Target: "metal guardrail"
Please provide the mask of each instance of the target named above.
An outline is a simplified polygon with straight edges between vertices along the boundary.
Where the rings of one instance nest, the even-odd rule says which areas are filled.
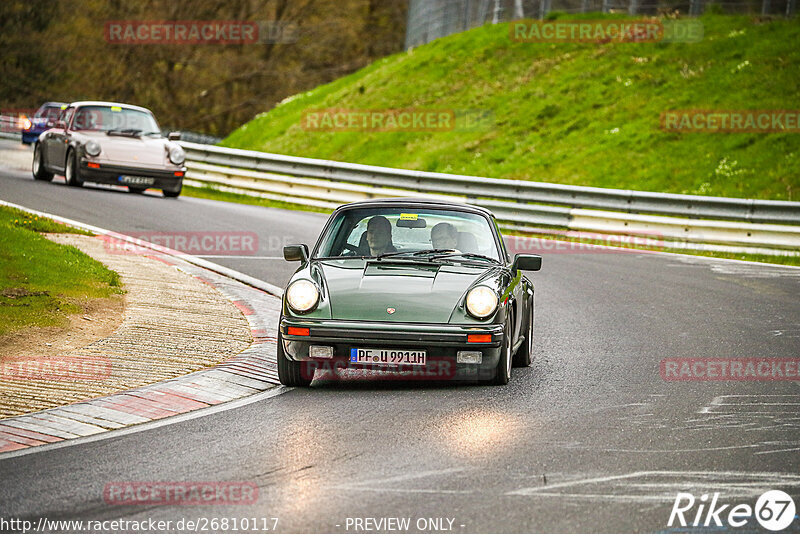
[[[289,156],[181,142],[187,153],[187,185],[208,185],[219,189],[321,208],[334,208],[340,204],[366,198],[412,196],[443,198],[475,204],[492,210],[503,225],[514,229],[555,228],[607,234],[641,236],[685,243],[725,245],[732,251],[768,253],[791,253],[800,250],[800,202],[775,201],[696,196],[573,186],[516,180],[497,179],[407,170]]]
[[[13,139],[21,140],[21,136],[20,121],[19,117],[14,116],[0,115],[0,138]]]

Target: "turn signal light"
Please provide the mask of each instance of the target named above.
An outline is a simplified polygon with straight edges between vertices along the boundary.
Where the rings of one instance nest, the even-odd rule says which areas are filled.
[[[469,334],[467,337],[467,343],[492,343],[492,334]]]
[[[182,177],[184,176],[184,172],[180,171],[176,171],[178,172],[174,172],[174,176],[177,177]]]
[[[288,327],[287,334],[295,336],[310,336],[310,328],[292,327]]]
[[[100,169],[100,164],[96,163],[91,163],[91,162],[86,165],[90,168]]]

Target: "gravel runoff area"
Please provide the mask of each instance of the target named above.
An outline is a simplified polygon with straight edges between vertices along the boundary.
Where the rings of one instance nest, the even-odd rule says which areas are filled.
[[[250,324],[239,307],[212,285],[154,256],[114,251],[102,238],[68,234],[48,235],[53,241],[74,246],[119,273],[126,292],[126,307],[122,324],[113,334],[83,347],[58,351],[50,357],[59,361],[70,360],[99,362],[87,376],[68,372],[67,377],[31,376],[28,369],[22,376],[7,372],[0,374],[0,418],[13,416],[61,406],[159,382],[211,367],[231,358],[248,348],[253,340]]]

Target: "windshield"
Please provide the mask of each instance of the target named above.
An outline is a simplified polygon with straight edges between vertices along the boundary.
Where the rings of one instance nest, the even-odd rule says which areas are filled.
[[[345,210],[336,215],[322,239],[316,257],[320,258],[337,257],[375,257],[385,254],[406,254],[419,253],[424,256],[428,250],[432,256],[438,250],[444,255],[459,253],[485,256],[493,260],[500,261],[493,228],[488,219],[478,214],[443,209],[393,208],[369,208]]]
[[[160,133],[160,129],[154,117],[148,112],[114,106],[85,106],[78,109],[72,122],[72,129],[83,131],[128,132],[143,134]]]
[[[50,120],[57,120],[61,112],[61,106],[43,106],[35,113],[35,118],[44,118]]]

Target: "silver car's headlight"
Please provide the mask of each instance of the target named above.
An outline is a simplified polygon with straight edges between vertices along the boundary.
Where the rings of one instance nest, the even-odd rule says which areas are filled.
[[[289,305],[294,311],[301,312],[306,312],[315,307],[319,299],[319,292],[314,284],[307,280],[298,280],[290,285],[286,292],[287,301]]]
[[[169,149],[169,159],[173,164],[177,165],[181,165],[185,160],[185,151],[179,146],[175,146]]]
[[[101,151],[101,146],[97,141],[93,140],[89,140],[85,146],[85,151],[87,155],[94,157],[99,155]]]
[[[466,300],[466,306],[469,313],[473,316],[479,319],[485,318],[492,314],[497,308],[498,302],[498,298],[495,292],[491,288],[484,286],[478,286],[469,291]]]

